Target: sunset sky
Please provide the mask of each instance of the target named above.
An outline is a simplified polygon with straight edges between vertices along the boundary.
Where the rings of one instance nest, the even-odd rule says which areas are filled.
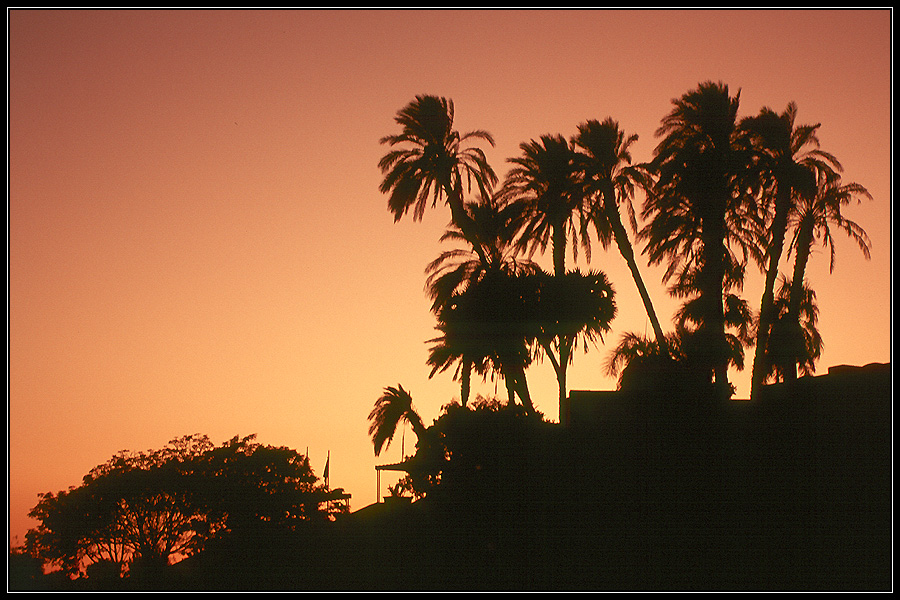
[[[449,372],[429,379],[426,341],[435,335],[423,270],[442,248],[438,240],[449,220],[449,208],[438,206],[420,222],[394,220],[379,189],[380,137],[399,132],[393,116],[419,93],[453,98],[458,131],[488,130],[498,142],[487,157],[502,177],[522,143],[549,133],[570,137],[580,122],[611,116],[640,139],[632,146],[635,161],[649,160],[656,145],[655,131],[676,98],[710,79],[740,91],[740,118],[768,106],[781,113],[790,101],[798,103],[798,123],[820,123],[819,140],[843,163],[845,180],[864,184],[875,198],[845,212],[869,233],[873,257],[867,262],[853,243],[839,234],[834,272],[821,248],[813,255],[807,276],[818,296],[825,349],[817,374],[837,365],[891,360],[891,11],[399,11],[231,11],[71,12],[8,10],[9,162],[8,239],[9,406],[9,540],[21,544],[39,493],[66,489],[120,450],[158,449],[177,436],[205,432],[217,445],[236,435],[258,434],[259,442],[307,451],[319,477],[330,451],[332,485],[351,492],[353,511],[376,501],[375,465],[400,460],[401,436],[377,459],[368,435],[368,414],[384,386],[403,384],[428,425],[460,391]],[[650,331],[645,312],[621,256],[596,248],[590,267],[604,270],[615,285],[619,314],[605,343],[574,358],[568,389],[615,389],[602,368],[620,333]],[[552,420],[558,419],[557,389],[552,367],[544,361],[527,372],[536,407]],[[660,281],[662,270],[638,261],[665,328],[677,307]],[[752,269],[742,295],[758,310],[763,278]],[[749,368],[732,376],[741,398],[748,395]],[[416,441],[408,430],[403,441],[408,455]],[[473,392],[495,394],[490,380]]]

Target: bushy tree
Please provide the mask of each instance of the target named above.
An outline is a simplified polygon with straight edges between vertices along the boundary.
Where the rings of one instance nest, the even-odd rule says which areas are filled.
[[[206,436],[192,435],[173,440],[165,448],[144,452],[121,452],[86,475],[80,486],[56,493],[45,493],[29,515],[41,523],[26,534],[26,545],[30,554],[74,577],[96,563],[115,565],[120,574],[159,569],[180,558],[198,553],[212,539],[262,523],[290,531],[298,522],[328,518],[328,493],[313,474],[306,457],[289,448],[264,446],[253,441],[255,436],[236,437],[216,448]]]
[[[416,454],[407,461],[408,481],[417,497],[428,494],[455,495],[484,498],[496,497],[528,483],[528,468],[534,466],[534,455],[544,445],[536,442],[536,437],[547,431],[547,423],[540,414],[530,414],[523,406],[501,402],[495,398],[479,397],[465,406],[455,402],[444,405],[441,414],[418,440]]]

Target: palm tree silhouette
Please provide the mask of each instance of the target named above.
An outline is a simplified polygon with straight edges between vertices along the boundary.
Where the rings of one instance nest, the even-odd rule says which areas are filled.
[[[798,369],[803,376],[815,373],[815,363],[820,357],[824,346],[822,338],[817,328],[818,308],[814,291],[805,284],[800,287],[801,298],[799,305],[797,319],[790,314],[790,304],[793,284],[782,276],[777,296],[774,302],[775,319],[772,324],[772,329],[765,364],[767,369],[764,377],[784,381],[788,380],[790,373],[796,373]]]
[[[680,367],[686,371],[687,359],[681,348],[681,341],[689,336],[689,332],[682,330],[667,334],[665,350],[661,350],[658,340],[633,332],[624,332],[620,337],[619,342],[609,354],[605,363],[605,372],[608,376],[618,378],[618,386],[619,390],[632,389],[652,389],[656,386],[665,385],[667,393],[671,394],[673,382],[671,377],[675,368]]]
[[[795,260],[791,282],[790,301],[787,318],[794,323],[800,323],[801,306],[804,300],[805,271],[814,245],[818,242],[829,248],[830,256],[829,272],[833,272],[835,261],[834,239],[830,227],[834,226],[856,242],[866,259],[870,259],[871,243],[862,226],[842,216],[842,207],[849,204],[855,198],[859,204],[862,198],[873,199],[865,187],[856,183],[843,183],[839,175],[829,170],[819,170],[817,176],[817,193],[810,199],[802,199],[792,219],[791,226],[794,233],[790,246],[795,253]],[[784,375],[787,382],[796,379],[796,368],[786,370]]]
[[[425,426],[412,404],[412,396],[399,384],[398,387],[386,387],[383,394],[377,400],[374,407],[369,416],[370,425],[369,433],[372,437],[376,457],[384,449],[388,448],[399,423],[403,421],[410,425],[417,438],[421,440],[427,435]]]
[[[444,370],[456,361],[463,361],[463,376],[467,365],[483,374],[490,370],[497,372],[505,379],[511,405],[517,394],[530,415],[535,413],[525,374],[532,356],[528,341],[533,337],[531,314],[534,295],[529,279],[517,274],[497,269],[489,269],[479,278],[471,281],[439,309],[437,329],[443,334],[432,340],[428,363],[435,369]]]
[[[426,290],[432,301],[432,310],[437,311],[456,293],[460,291],[470,282],[478,280],[491,269],[513,272],[535,267],[531,260],[518,257],[518,248],[515,244],[517,232],[521,226],[521,213],[517,206],[501,203],[496,197],[481,197],[476,201],[466,202],[465,208],[476,242],[472,243],[455,223],[451,223],[441,238],[441,242],[454,242],[457,246],[444,251],[426,267]],[[476,245],[483,250],[483,257],[478,255],[475,250]]]
[[[666,352],[667,341],[636,262],[633,248],[621,218],[618,205],[624,205],[633,231],[638,231],[632,201],[636,185],[646,190],[650,182],[648,173],[643,167],[631,165],[630,146],[638,139],[638,135],[627,135],[611,117],[601,122],[592,119],[578,126],[578,134],[571,140],[577,151],[577,166],[582,173],[586,196],[596,198],[592,214],[596,232],[603,247],[607,248],[612,238],[628,266],[637,287],[661,351]]]
[[[761,303],[751,384],[751,398],[755,397],[768,369],[764,363],[770,330],[776,315],[774,308],[774,288],[786,236],[789,217],[800,197],[810,198],[816,192],[816,170],[841,170],[841,166],[835,157],[819,149],[819,143],[816,133],[821,124],[796,126],[797,105],[791,101],[781,115],[765,106],[758,116],[746,118],[741,123],[741,129],[747,133],[757,152],[758,167],[765,181],[763,199],[772,215],[768,222],[766,262],[766,280]]]
[[[457,226],[451,223],[440,241],[458,241],[462,246],[443,251],[426,269],[427,274],[426,289],[432,301],[432,310],[439,319],[444,308],[470,285],[480,280],[493,269],[513,275],[533,269],[534,265],[529,260],[517,258],[514,242],[520,213],[514,206],[500,204],[493,198],[481,197],[478,202],[466,202],[466,209],[473,223],[479,246],[483,249],[484,259],[477,255],[474,248]],[[454,364],[459,362],[454,377],[461,380],[461,402],[464,407],[467,403],[471,387],[471,374],[472,370],[484,376],[490,369],[485,356],[479,355],[474,348],[470,348],[465,337],[453,336],[452,324],[439,323],[438,328],[444,335],[429,341],[434,344],[430,350],[428,364],[432,366],[431,377],[450,368]]]
[[[574,161],[575,155],[566,139],[560,135],[543,135],[540,139],[520,144],[522,155],[508,159],[514,166],[507,175],[500,193],[504,200],[519,207],[523,214],[523,221],[520,242],[521,246],[532,254],[539,249],[543,254],[550,245],[554,275],[566,272],[565,261],[568,240],[570,235],[574,241],[572,248],[576,259],[579,240],[586,253],[590,253],[589,228],[591,220],[579,185]]]
[[[452,221],[472,244],[477,254],[483,254],[464,206],[463,195],[463,180],[470,191],[475,187],[486,197],[498,178],[487,161],[483,150],[468,143],[482,141],[494,146],[493,138],[487,131],[479,130],[461,134],[454,129],[454,103],[449,99],[421,94],[397,113],[395,120],[402,128],[402,133],[383,137],[380,142],[394,148],[381,159],[379,165],[384,177],[379,189],[383,193],[390,193],[388,206],[397,221],[412,208],[414,220],[421,220],[429,200],[434,207],[441,199],[450,206]]]
[[[641,215],[648,223],[639,234],[646,242],[645,250],[652,265],[668,260],[664,281],[668,281],[678,272],[680,277],[690,272],[700,293],[703,333],[709,345],[710,364],[703,367],[724,388],[728,387],[727,370],[729,347],[725,332],[724,296],[725,264],[735,245],[744,252],[743,265],[752,249],[745,235],[745,227],[755,212],[751,194],[746,191],[754,186],[749,177],[749,151],[741,143],[736,121],[740,92],[732,97],[726,84],[706,82],[673,102],[674,108],[664,119],[656,135],[662,137],[650,166],[657,178]]]
[[[614,299],[614,289],[603,272],[597,271],[585,273],[576,270],[559,275],[538,271],[529,276],[537,290],[533,313],[529,315],[529,320],[534,324],[536,340],[557,373],[561,401],[565,398],[566,386],[566,364],[563,360],[571,361],[573,352],[580,344],[587,350],[588,345],[603,339],[617,313],[617,309]],[[567,354],[554,352],[554,340],[566,340]]]
[[[571,341],[574,349],[581,341],[586,346],[607,333],[616,312],[613,288],[602,272],[588,274],[572,271],[562,276],[552,275],[538,269],[520,272],[492,269],[457,293],[440,311],[438,328],[442,335],[434,339],[429,361],[435,368],[443,368],[468,356],[473,366],[486,366],[501,374],[506,382],[510,405],[519,397],[528,414],[536,413],[528,388],[525,371],[539,347],[549,355],[555,369],[562,370],[552,350],[552,341],[562,338]]]
[[[514,166],[507,175],[500,193],[505,200],[521,209],[523,216],[520,244],[532,254],[539,249],[543,253],[550,245],[554,276],[561,277],[566,274],[566,253],[568,240],[571,234],[573,255],[577,259],[579,243],[590,257],[589,227],[591,223],[590,212],[585,202],[575,165],[575,154],[565,137],[558,135],[542,135],[539,139],[520,144],[521,156],[508,159]],[[558,383],[560,401],[566,397],[566,372],[571,359],[573,340],[560,336],[555,342],[555,348],[544,347],[554,367]]]
[[[653,358],[657,358],[661,356],[660,348],[656,340],[634,332],[623,332],[620,337],[619,343],[610,353],[605,364],[605,374],[614,377],[618,376],[632,363]],[[677,346],[667,342],[667,348]],[[670,334],[670,342],[673,334]]]
[[[711,357],[710,353],[716,348],[709,338],[709,330],[703,325],[707,315],[702,297],[691,277],[684,278],[678,286],[673,286],[672,291],[674,295],[688,298],[675,314],[676,331],[679,331],[681,351],[687,360],[700,365],[704,365],[716,360],[724,359],[739,370],[744,368],[744,347],[752,344],[752,336],[753,314],[747,301],[730,291],[742,285],[743,267],[731,261],[727,261],[724,285],[723,312],[725,331],[724,336],[725,342],[724,355]]]
[[[480,346],[460,332],[449,312],[439,311],[438,316],[438,323],[436,327],[441,335],[428,341],[432,345],[429,349],[427,364],[433,368],[428,377],[432,377],[437,373],[445,371],[456,364],[456,369],[454,373],[454,380],[459,379],[461,390],[461,404],[466,407],[471,391],[471,381],[472,371],[485,377],[490,370],[488,356],[482,351]]]

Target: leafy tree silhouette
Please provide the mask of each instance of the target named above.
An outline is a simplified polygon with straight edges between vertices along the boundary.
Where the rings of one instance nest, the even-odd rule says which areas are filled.
[[[119,565],[121,572],[127,572],[129,564],[164,565],[174,553],[189,555],[199,547],[202,512],[194,494],[185,493],[193,487],[187,484],[188,472],[183,465],[211,447],[206,437],[190,436],[173,442],[167,449],[149,452],[121,452],[106,463],[94,468],[84,478],[81,486],[57,494],[45,493],[29,515],[40,521],[39,527],[29,531],[26,537],[31,553],[48,563],[58,565],[70,576],[77,574],[83,565],[105,560]],[[212,524],[204,523],[207,531]]]
[[[46,564],[58,566],[72,578],[93,564],[106,564],[93,570],[105,573],[115,564],[119,574],[128,574],[131,580],[158,584],[170,562],[199,553],[211,543],[265,524],[270,529],[293,532],[299,523],[330,519],[330,513],[320,507],[327,499],[327,491],[317,484],[306,457],[288,448],[264,446],[252,441],[254,436],[233,439],[215,449],[206,436],[194,435],[176,439],[163,449],[144,452],[121,452],[86,475],[81,485],[56,494],[45,493],[29,515],[41,522],[25,536],[28,551]]]
[[[416,454],[408,462],[411,483],[418,497],[438,493],[440,497],[496,499],[512,487],[528,485],[526,476],[527,466],[533,454],[541,452],[542,445],[537,443],[534,435],[545,423],[539,414],[529,415],[523,406],[501,402],[495,398],[487,398],[479,396],[467,406],[452,402],[442,407],[442,413],[419,440]]]

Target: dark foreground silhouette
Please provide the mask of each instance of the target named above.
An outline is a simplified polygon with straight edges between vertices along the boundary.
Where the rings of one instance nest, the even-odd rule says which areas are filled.
[[[221,541],[201,554],[158,572],[108,584],[124,588],[251,590],[716,590],[890,590],[892,562],[892,471],[891,374],[889,364],[834,370],[831,374],[767,388],[757,402],[704,403],[695,398],[619,398],[619,406],[598,407],[594,418],[574,419],[569,427],[535,421],[481,432],[479,457],[466,457],[469,476],[450,478],[420,502],[371,505],[333,523],[318,523],[291,535],[260,529]]]

